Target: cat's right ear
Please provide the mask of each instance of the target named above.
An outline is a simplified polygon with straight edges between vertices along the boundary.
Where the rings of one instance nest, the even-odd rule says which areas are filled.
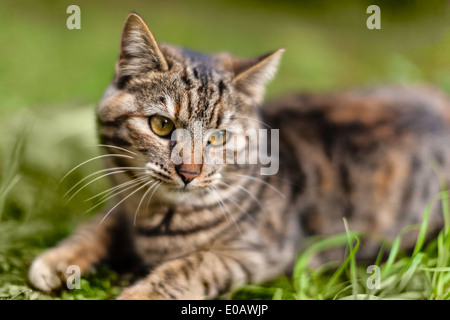
[[[232,64],[232,68],[234,72],[234,76],[233,83],[236,89],[250,97],[258,104],[262,102],[266,85],[274,76],[277,70],[281,57],[284,52],[284,47],[268,54],[253,58],[243,59],[234,58]]]
[[[121,39],[120,57],[116,65],[116,75],[119,83],[122,83],[131,77],[151,71],[156,71],[163,72],[168,70],[168,65],[166,60],[147,25],[141,17],[135,13],[130,13],[125,22]]]

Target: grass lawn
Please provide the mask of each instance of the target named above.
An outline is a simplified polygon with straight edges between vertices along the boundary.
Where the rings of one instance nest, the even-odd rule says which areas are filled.
[[[277,76],[268,89],[268,97],[295,90],[320,91],[383,83],[431,83],[450,93],[450,44],[449,7],[446,1],[415,2],[359,1],[358,5],[350,1],[324,1],[319,5],[314,1],[241,1],[215,2],[199,0],[191,1],[109,1],[107,8],[98,1],[76,1],[81,9],[81,30],[67,30],[66,25],[66,8],[69,4],[62,1],[0,1],[0,285],[0,299],[109,299],[114,297],[127,282],[105,266],[82,279],[81,290],[61,291],[52,296],[46,296],[32,289],[27,281],[27,270],[33,258],[71,233],[75,227],[100,210],[101,206],[85,214],[96,203],[94,199],[84,201],[107,188],[107,181],[100,180],[87,186],[70,201],[63,195],[76,183],[101,167],[100,161],[93,161],[79,168],[60,184],[60,180],[69,170],[86,160],[99,155],[95,132],[93,111],[113,73],[122,25],[128,12],[135,11],[142,15],[159,41],[172,43],[207,52],[229,51],[239,56],[258,55],[283,46],[287,49]],[[292,278],[283,277],[262,286],[248,286],[223,298],[240,299],[450,299],[450,264],[449,205],[447,196],[444,192],[429,201],[431,206],[442,200],[446,227],[436,238],[425,244],[428,208],[424,208],[424,223],[419,226],[410,226],[420,230],[415,250],[408,255],[399,249],[402,233],[395,242],[384,246],[389,258],[382,261],[381,256],[372,264],[380,266],[381,289],[368,289],[367,282],[373,278],[365,265],[360,265],[353,259],[359,245],[359,236],[350,230],[345,234],[326,239],[309,239],[310,244],[305,251],[299,253]],[[332,263],[311,270],[307,262],[316,253],[336,245],[347,246],[347,259],[343,265]],[[382,15],[382,30],[366,29],[367,5],[380,4]]]

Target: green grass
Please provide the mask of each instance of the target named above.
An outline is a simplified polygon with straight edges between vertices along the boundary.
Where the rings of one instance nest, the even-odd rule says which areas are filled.
[[[233,293],[232,297],[239,299],[245,299],[249,297],[256,299],[322,300],[326,299],[341,300],[396,300],[419,299],[450,300],[450,235],[448,231],[448,213],[449,196],[447,191],[442,191],[426,208],[422,224],[415,226],[409,226],[404,229],[390,246],[388,258],[384,261],[380,260],[385,249],[383,246],[377,259],[374,260],[373,265],[379,267],[378,271],[380,283],[379,288],[368,286],[375,280],[368,278],[375,275],[374,271],[367,269],[368,265],[358,266],[355,257],[359,247],[360,236],[350,231],[344,219],[346,233],[317,241],[298,256],[292,278],[283,278],[263,286],[248,286]],[[348,255],[342,265],[336,266],[333,263],[314,268],[309,267],[309,262],[312,256],[335,246],[343,246],[347,242]],[[437,200],[442,201],[443,211],[446,221],[445,226],[438,236],[424,247],[428,224],[428,219],[431,207]],[[399,250],[403,233],[419,229],[416,245],[412,254],[407,255]]]
[[[0,71],[0,299],[108,299],[114,297],[127,280],[118,278],[114,272],[105,267],[83,279],[82,290],[63,291],[49,297],[33,290],[27,280],[27,270],[33,258],[68,235],[80,224],[102,208],[83,214],[96,203],[84,200],[104,190],[107,184],[100,180],[85,188],[70,203],[62,196],[77,182],[101,167],[100,162],[94,161],[77,170],[58,186],[60,179],[74,166],[97,155],[93,110],[112,76],[123,21],[128,12],[136,11],[143,16],[159,41],[172,43],[211,53],[225,51],[244,57],[260,54],[281,47],[287,48],[277,77],[268,89],[268,97],[294,90],[333,90],[345,87],[397,82],[404,83],[427,82],[450,93],[450,27],[447,22],[450,17],[447,1],[321,1],[319,6],[316,1],[245,1],[212,2],[203,0],[188,1],[111,1],[106,9],[101,2],[83,0],[77,2],[82,12],[82,30],[72,31],[65,28],[67,2],[61,1],[0,1]],[[354,259],[361,235],[347,229],[347,233],[326,239],[309,238],[307,249],[299,253],[291,279],[283,277],[262,286],[249,286],[233,293],[231,298],[306,299],[395,299],[449,299],[450,257],[449,222],[449,204],[444,192],[432,202],[442,201],[446,226],[439,236],[424,244],[429,208],[424,208],[424,224],[407,228],[392,244],[385,244],[384,249],[389,253],[386,262],[378,258],[373,264],[381,267],[381,290],[368,290],[366,284],[368,274],[366,265],[359,265]],[[347,257],[344,264],[330,263],[313,269],[308,262],[319,252],[335,246],[347,246]],[[370,31],[365,27],[365,7],[376,2],[382,7],[382,30]],[[401,237],[410,229],[420,230],[416,248],[410,255],[400,250]]]

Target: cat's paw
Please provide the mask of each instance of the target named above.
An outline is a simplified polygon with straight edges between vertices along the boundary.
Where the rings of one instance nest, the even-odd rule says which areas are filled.
[[[54,252],[50,250],[34,260],[29,270],[28,276],[31,283],[34,287],[44,292],[50,292],[61,287],[63,283],[64,278],[64,274],[67,268],[65,264],[60,260],[56,258]]]

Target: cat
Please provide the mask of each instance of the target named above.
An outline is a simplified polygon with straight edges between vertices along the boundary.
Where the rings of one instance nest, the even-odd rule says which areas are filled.
[[[142,18],[134,12],[127,17],[122,34],[120,54],[112,83],[107,89],[97,111],[99,139],[109,156],[105,157],[107,166],[114,174],[110,175],[119,192],[117,202],[106,211],[99,214],[56,247],[48,250],[34,260],[28,273],[33,287],[49,292],[62,286],[69,275],[66,271],[68,266],[77,265],[83,274],[108,258],[136,266],[141,262],[147,274],[119,294],[118,299],[196,299],[213,298],[248,283],[260,283],[274,278],[292,269],[297,250],[307,236],[328,236],[344,231],[343,217],[347,219],[350,230],[363,233],[366,240],[360,250],[361,258],[376,256],[380,239],[392,240],[404,226],[421,222],[426,205],[441,189],[440,174],[448,171],[450,159],[446,146],[449,137],[450,109],[447,97],[437,89],[421,86],[387,86],[318,94],[293,94],[280,97],[263,104],[265,86],[274,77],[284,49],[253,58],[237,58],[227,53],[208,55],[167,44],[158,44]],[[279,129],[279,165],[277,174],[261,175],[262,164],[226,164],[204,162],[205,153],[212,152],[208,145],[225,146],[238,129]],[[199,128],[204,135],[199,141],[203,153],[199,164],[187,161],[191,149],[183,153],[181,163],[175,164],[170,155],[178,143],[170,138],[176,127],[192,133]],[[438,204],[432,211],[428,227],[437,230],[443,226],[443,219]],[[414,245],[415,233],[407,233],[403,242],[405,249]],[[204,134],[208,129],[213,132],[210,136]]]

